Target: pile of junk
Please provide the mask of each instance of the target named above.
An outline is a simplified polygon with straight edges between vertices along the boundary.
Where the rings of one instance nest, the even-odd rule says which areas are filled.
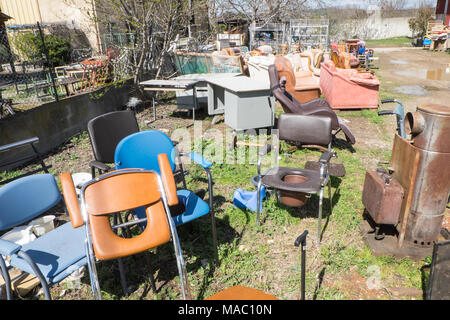
[[[267,45],[263,45],[250,51],[247,46],[230,44],[224,45],[223,41],[216,45],[200,52],[189,52],[189,50],[177,49],[173,51],[172,56],[179,76],[185,76],[191,74],[239,73],[257,81],[266,83],[270,87],[268,67],[275,64],[280,75],[287,72],[294,76],[288,78],[288,91],[292,91],[300,102],[306,102],[323,96],[334,110],[349,109],[378,109],[379,79],[374,75],[375,63],[378,59],[374,54],[373,49],[366,48],[365,41],[352,39],[331,44],[330,50],[326,50],[321,46],[304,48],[300,45],[286,45],[279,50]],[[350,96],[344,92],[351,92]]]

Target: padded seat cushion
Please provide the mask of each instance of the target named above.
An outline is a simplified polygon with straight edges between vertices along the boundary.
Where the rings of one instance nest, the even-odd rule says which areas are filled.
[[[321,187],[320,182],[320,172],[312,170],[284,167],[279,167],[277,168],[272,168],[263,176],[262,183],[266,186],[276,189],[286,191],[300,192],[313,194],[319,192]],[[292,183],[284,182],[283,178],[288,175],[300,175],[306,177],[307,181],[300,183]]]
[[[63,279],[79,268],[87,263],[85,248],[85,231],[84,227],[74,229],[71,223],[69,222],[45,234],[34,241],[22,247],[22,251],[26,252],[37,265],[48,282],[53,283],[57,282]],[[11,256],[11,265],[28,273],[35,274],[32,268],[26,261],[17,255]],[[72,265],[68,270],[64,270]]]

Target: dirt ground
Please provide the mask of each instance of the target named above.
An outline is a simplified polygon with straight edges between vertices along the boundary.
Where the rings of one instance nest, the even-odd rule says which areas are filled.
[[[411,111],[415,111],[416,107],[422,104],[439,104],[448,105],[450,100],[450,54],[438,52],[432,52],[418,48],[405,47],[403,48],[375,48],[376,55],[379,57],[379,74],[382,81],[382,85],[388,87],[392,93],[399,93],[407,96],[404,105],[406,112]]]

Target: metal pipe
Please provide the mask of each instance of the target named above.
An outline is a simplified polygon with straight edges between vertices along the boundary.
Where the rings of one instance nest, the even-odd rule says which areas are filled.
[[[47,300],[52,300],[51,296],[46,279],[39,268],[29,255],[23,251],[20,251],[16,254],[23,259],[30,265],[34,272],[36,277],[38,278],[41,284],[44,291],[44,294]]]
[[[4,285],[6,289],[6,294],[7,300],[11,300],[12,299],[11,280],[9,274],[8,269],[2,255],[0,255],[0,267],[4,281]]]
[[[209,169],[205,168],[206,173],[207,171],[208,179],[209,203],[210,209],[211,221],[213,238],[213,242],[215,258],[217,264],[219,264],[218,249],[217,233],[216,228],[215,218],[215,214],[213,206],[213,182],[212,175]]]

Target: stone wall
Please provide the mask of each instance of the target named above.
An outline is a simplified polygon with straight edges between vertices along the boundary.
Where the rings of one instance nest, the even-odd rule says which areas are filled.
[[[382,18],[380,10],[374,10],[372,11],[368,11],[368,17],[357,20],[353,19],[352,20],[336,21],[335,22],[330,33],[330,37],[331,41],[339,41],[343,39],[349,39],[356,38],[366,40],[372,40],[406,36],[411,37],[413,32],[409,29],[408,20],[412,17],[404,17]]]
[[[128,82],[120,87],[111,86],[107,88],[102,88],[89,93],[81,94],[55,102],[47,103],[33,109],[19,113],[12,117],[0,119],[0,145],[5,145],[34,137],[38,137],[41,140],[36,145],[40,153],[47,153],[69,141],[72,137],[86,130],[88,121],[97,116],[105,113],[122,109],[127,103],[130,97],[129,93],[131,84]],[[22,148],[0,153],[0,171],[6,169],[5,164],[33,153],[30,148]]]

